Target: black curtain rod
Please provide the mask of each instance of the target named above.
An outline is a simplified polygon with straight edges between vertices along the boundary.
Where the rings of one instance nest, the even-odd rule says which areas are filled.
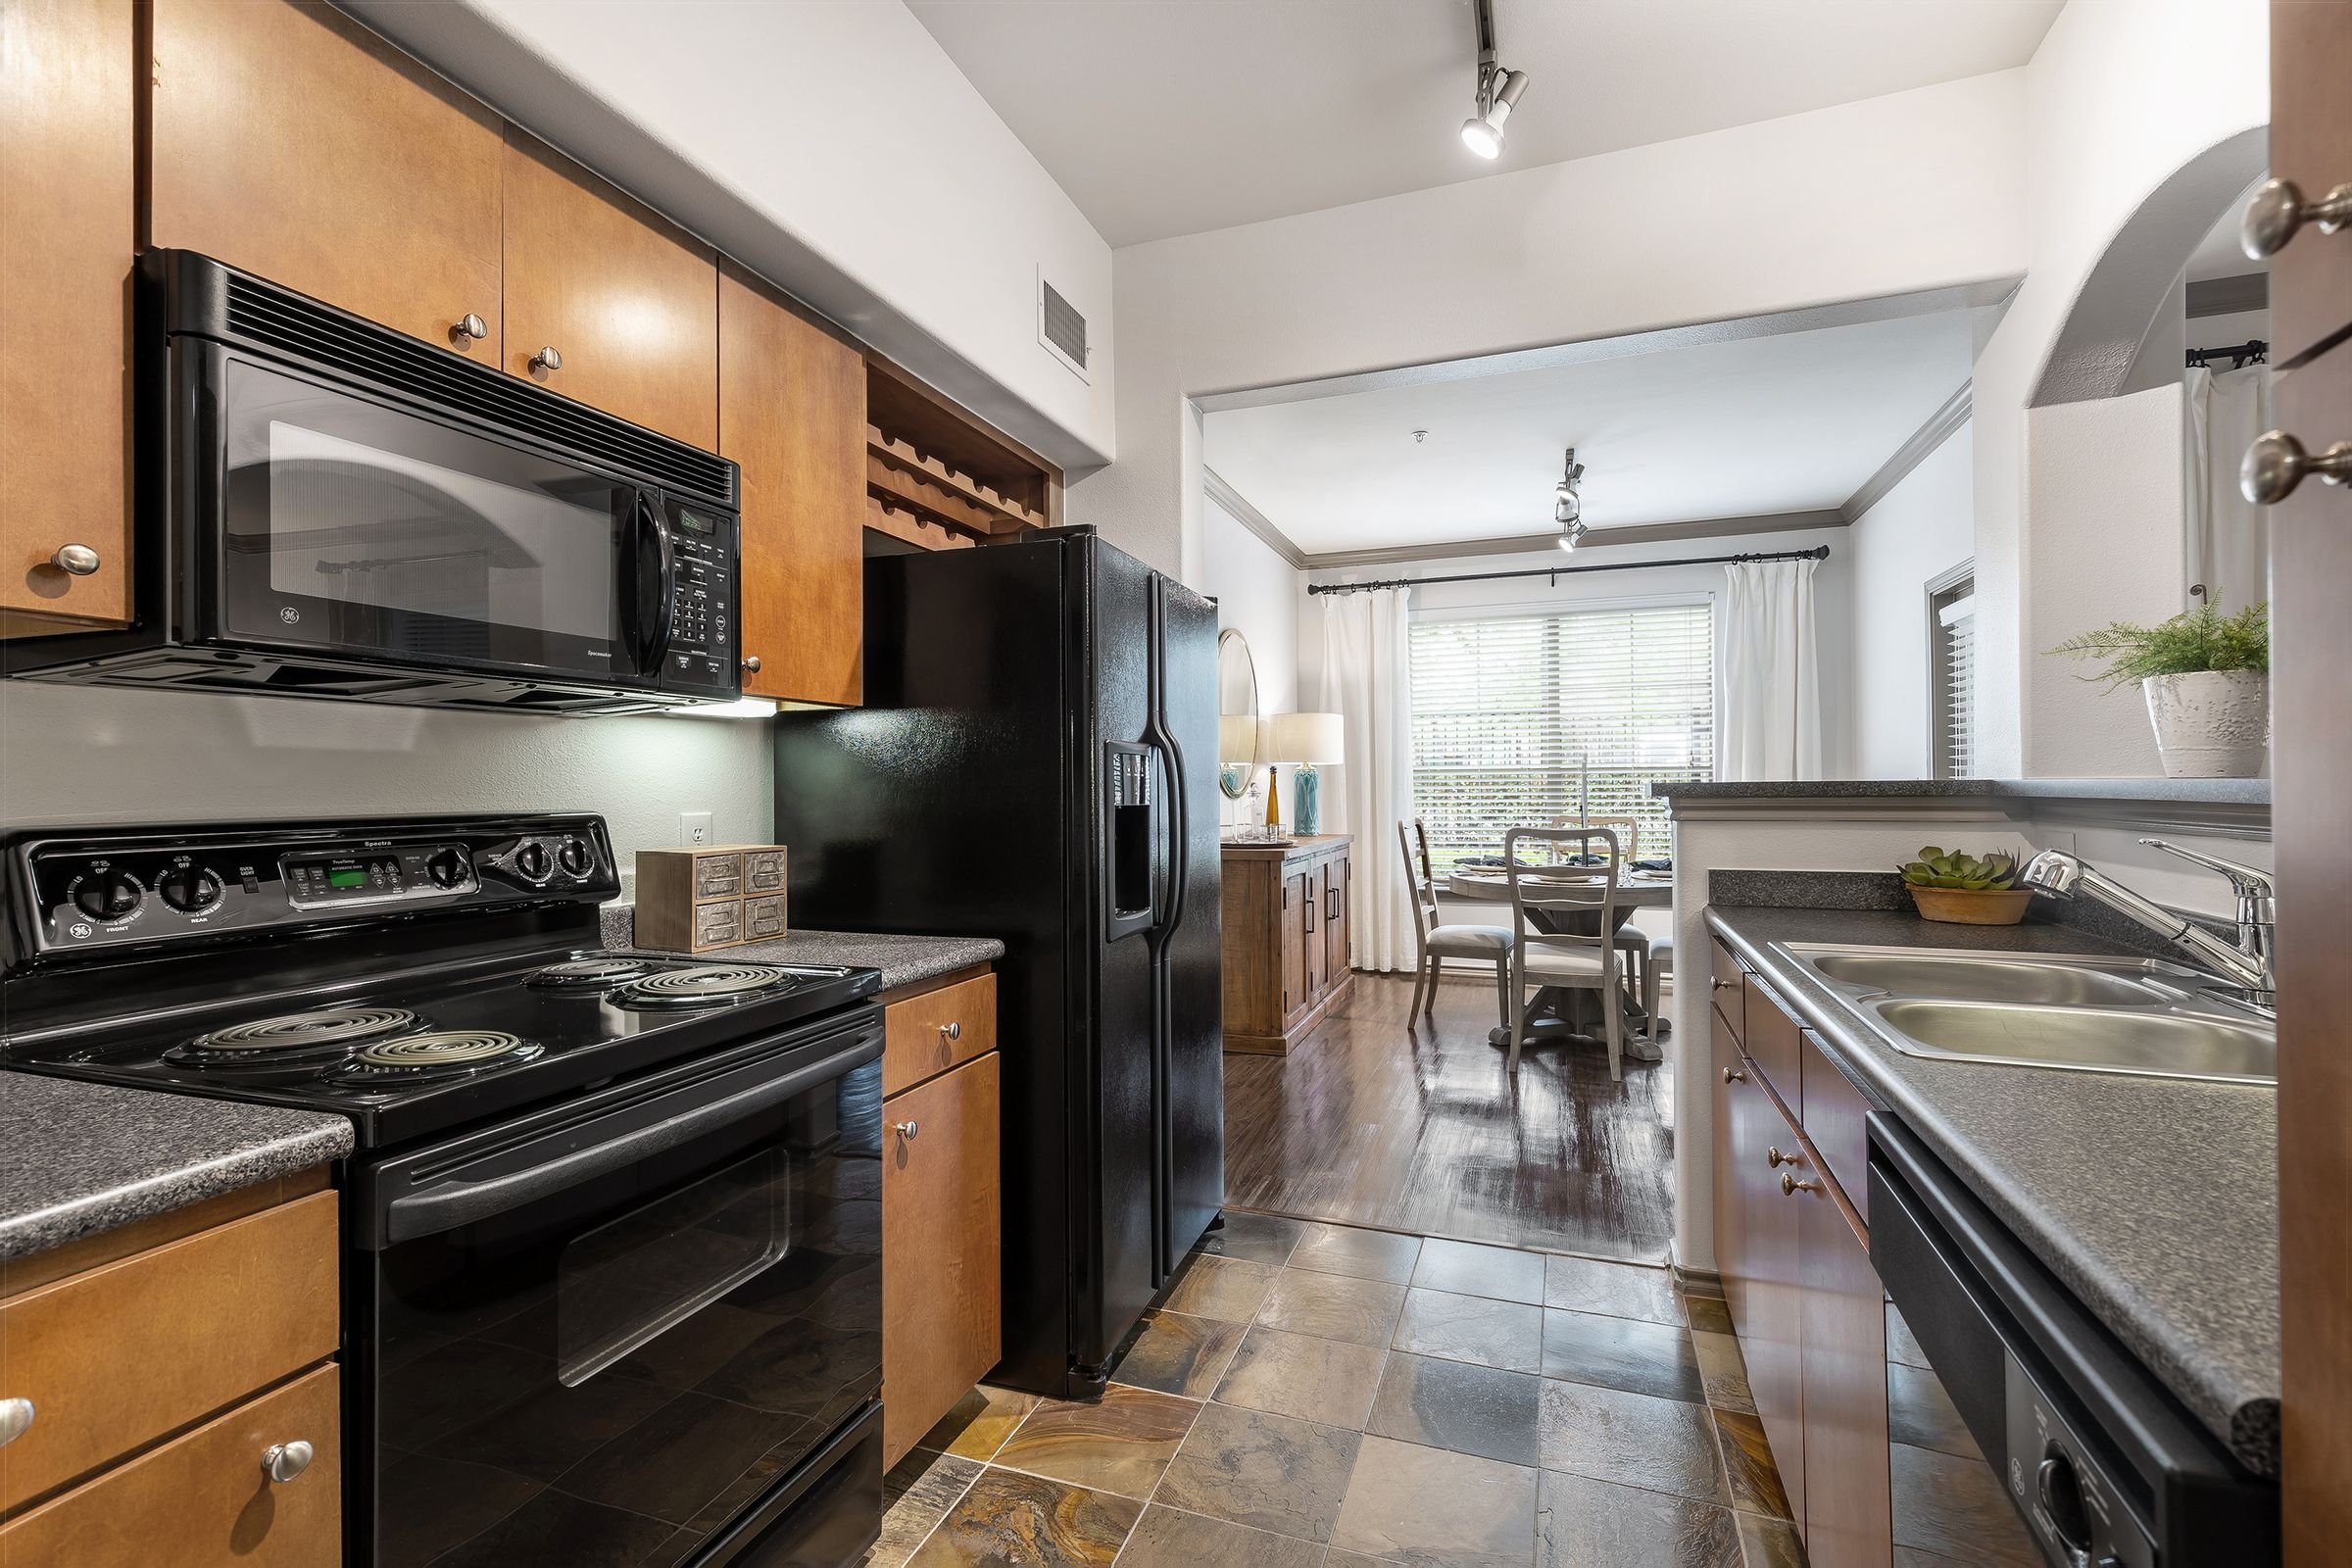
[[[1309,584],[1309,595],[1348,593],[1386,588],[1538,577],[1554,578],[1559,575],[1664,567],[1804,560],[1827,560],[1831,549],[1825,545],[1808,550],[1742,554],[1713,557],[1575,565],[1487,573],[1446,575],[1334,584]]]
[[[2249,340],[2245,343],[2210,348],[2191,348],[2186,351],[2186,368],[2205,368],[2211,359],[2228,358],[2233,362],[2232,368],[2240,368],[2249,361],[2259,363],[2266,362],[2269,346],[2265,340]]]

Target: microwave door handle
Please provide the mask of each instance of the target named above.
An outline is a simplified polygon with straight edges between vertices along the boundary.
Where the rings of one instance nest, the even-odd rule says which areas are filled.
[[[675,610],[674,601],[675,557],[673,542],[660,503],[641,493],[637,502],[640,528],[649,528],[658,549],[659,563],[655,578],[657,602],[652,623],[638,651],[641,672],[649,678],[658,678],[672,635]]]

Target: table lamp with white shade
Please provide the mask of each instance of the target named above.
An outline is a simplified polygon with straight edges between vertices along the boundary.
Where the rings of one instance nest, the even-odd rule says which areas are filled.
[[[1297,807],[1294,825],[1298,833],[1311,835],[1320,832],[1318,766],[1345,762],[1345,731],[1343,714],[1326,712],[1296,712],[1276,715],[1270,720],[1270,760],[1295,763]]]

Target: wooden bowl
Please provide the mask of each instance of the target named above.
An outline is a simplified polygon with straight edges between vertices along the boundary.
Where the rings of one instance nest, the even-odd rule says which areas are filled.
[[[1930,921],[1976,925],[2014,925],[2021,921],[2033,898],[2032,889],[1981,890],[1937,888],[1905,884],[1922,917]]]

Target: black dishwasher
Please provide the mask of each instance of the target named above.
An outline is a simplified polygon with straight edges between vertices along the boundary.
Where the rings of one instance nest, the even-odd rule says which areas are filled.
[[[1880,1277],[2048,1560],[2064,1568],[2255,1568],[2279,1561],[2279,1502],[2276,1484],[2249,1473],[1931,1152],[1901,1126],[1874,1112],[1870,1119],[1870,1250]]]

